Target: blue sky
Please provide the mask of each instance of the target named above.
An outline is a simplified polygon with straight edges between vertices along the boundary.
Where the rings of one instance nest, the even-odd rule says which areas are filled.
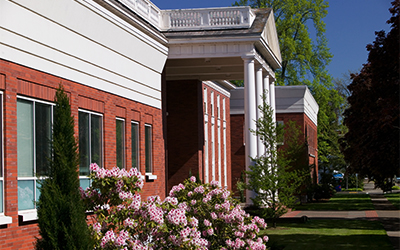
[[[331,0],[329,2],[328,15],[324,20],[326,24],[326,36],[328,40],[328,46],[334,57],[328,67],[329,72],[334,78],[340,77],[349,71],[358,72],[367,60],[368,53],[365,46],[375,40],[375,31],[384,30],[388,32],[390,27],[386,22],[390,17],[389,9],[391,5],[392,0]],[[235,0],[151,0],[161,9],[175,9],[196,8],[219,7],[229,7]]]

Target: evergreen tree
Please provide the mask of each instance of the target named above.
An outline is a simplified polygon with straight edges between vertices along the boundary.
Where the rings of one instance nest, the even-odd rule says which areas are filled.
[[[252,131],[255,135],[259,136],[265,147],[265,154],[254,159],[255,165],[250,166],[250,171],[246,172],[248,179],[248,185],[245,187],[253,191],[257,194],[253,201],[256,205],[267,207],[265,216],[272,217],[274,226],[277,218],[285,212],[287,207],[292,207],[298,200],[296,196],[304,182],[307,175],[309,176],[310,171],[307,164],[299,164],[304,157],[305,148],[305,144],[301,142],[300,133],[297,127],[292,123],[285,127],[288,132],[284,133],[282,125],[276,125],[272,116],[272,108],[265,103],[265,95],[263,95],[264,105],[259,107],[263,115],[256,123],[257,131]],[[286,144],[285,149],[277,150],[277,144],[282,141]],[[287,140],[284,140],[284,134],[286,134]]]
[[[49,159],[48,173],[48,177],[41,182],[40,193],[40,197],[37,206],[39,232],[41,237],[37,239],[36,245],[36,249],[92,249],[91,238],[86,221],[85,209],[80,196],[79,187],[78,168],[79,160],[77,150],[77,144],[74,135],[74,120],[71,114],[69,99],[61,84],[56,93],[55,98],[53,133],[51,142],[52,150],[52,159]]]

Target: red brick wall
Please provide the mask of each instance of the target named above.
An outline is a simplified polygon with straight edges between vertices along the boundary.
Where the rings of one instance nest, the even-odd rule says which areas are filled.
[[[229,190],[231,186],[230,168],[231,164],[230,149],[230,121],[229,117],[230,107],[229,97],[209,86],[196,80],[183,80],[181,81],[168,81],[166,85],[167,93],[167,136],[168,168],[168,190],[187,179],[190,171],[194,175],[198,174],[201,180],[205,183],[205,128],[208,132],[208,159],[209,177],[208,182],[212,180],[212,162],[211,131],[211,92],[214,92],[214,103],[215,123],[214,127],[215,137],[215,180],[219,180],[218,165],[218,133],[217,96],[220,95],[220,109],[221,161],[221,185],[224,186],[224,167],[223,122],[223,98],[225,98],[226,150],[227,184]],[[207,128],[204,118],[204,88],[207,88],[207,98],[209,122],[207,124]]]
[[[317,147],[318,149],[317,132],[317,127],[311,120],[308,116],[303,113],[280,113],[276,115],[276,121],[283,121],[286,123],[291,120],[296,121],[297,125],[301,127],[302,133],[307,137],[308,147],[308,164],[310,165],[315,164],[315,170],[312,170],[311,174],[313,175],[316,174],[316,180],[318,180],[318,152]],[[313,155],[314,156],[310,156],[310,154]]]
[[[168,81],[166,85],[167,97],[167,118],[168,172],[168,191],[175,185],[179,184],[189,177],[189,171],[194,175],[198,174],[199,164],[199,155],[202,150],[200,132],[201,129],[198,112],[201,107],[201,100],[199,90],[200,82],[196,80],[187,80],[183,81]]]
[[[231,181],[232,189],[235,193],[235,196],[239,196],[239,194],[236,187],[236,183],[240,180],[241,173],[245,170],[245,157],[244,134],[244,115],[230,115],[231,125],[231,149],[232,169],[231,174],[232,172],[232,179]]]
[[[106,168],[113,168],[116,164],[116,130],[116,117],[124,118],[126,126],[125,131],[125,152],[127,170],[131,165],[130,151],[131,147],[131,131],[130,126],[132,120],[140,122],[140,168],[143,175],[145,174],[144,129],[145,123],[152,124],[153,132],[153,165],[154,173],[158,178],[154,181],[145,183],[142,196],[159,195],[161,199],[165,197],[164,142],[162,124],[161,110],[96,89],[19,65],[5,60],[0,60],[0,89],[3,93],[4,156],[5,208],[4,214],[12,217],[13,223],[0,227],[0,249],[33,249],[34,238],[37,234],[37,227],[35,223],[28,224],[20,223],[18,219],[18,192],[17,169],[17,95],[30,97],[40,100],[53,101],[56,88],[62,84],[70,97],[71,110],[75,120],[75,133],[78,138],[78,108],[103,113],[103,149],[104,157],[103,161]]]
[[[245,170],[245,151],[243,130],[244,122],[244,115],[231,115],[230,119],[231,121],[231,139],[232,169],[232,189],[235,193],[235,195],[239,195],[237,192],[236,184],[240,177],[241,172]],[[317,131],[317,126],[303,113],[276,113],[276,121],[284,121],[284,124],[290,121],[295,121],[298,126],[300,126],[302,132],[305,136],[307,127],[307,132],[309,148],[309,153],[316,157],[308,156],[308,164],[315,164],[315,170],[312,170],[311,174],[318,173]]]

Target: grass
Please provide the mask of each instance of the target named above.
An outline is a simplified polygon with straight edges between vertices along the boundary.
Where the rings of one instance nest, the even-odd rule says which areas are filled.
[[[374,207],[368,194],[362,194],[354,193],[356,194],[341,193],[337,193],[328,201],[312,202],[304,204],[298,205],[294,208],[297,210],[315,210],[319,211],[323,210],[330,211],[344,211],[348,210],[352,211],[357,210],[374,210]]]
[[[400,209],[400,193],[388,193],[390,194],[385,194],[385,196],[388,200],[390,202],[399,209]]]
[[[280,223],[277,228],[269,228],[261,232],[269,237],[269,241],[267,245],[272,250],[278,250],[282,249],[289,250],[317,249],[330,250],[348,250],[366,249],[371,250],[375,249],[386,250],[393,249],[386,232],[378,221],[356,220],[310,220],[306,223]]]

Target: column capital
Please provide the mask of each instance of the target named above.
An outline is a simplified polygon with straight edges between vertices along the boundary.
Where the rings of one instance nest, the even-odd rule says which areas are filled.
[[[247,53],[241,56],[244,61],[250,61],[255,60],[255,54],[251,52],[252,53]]]

